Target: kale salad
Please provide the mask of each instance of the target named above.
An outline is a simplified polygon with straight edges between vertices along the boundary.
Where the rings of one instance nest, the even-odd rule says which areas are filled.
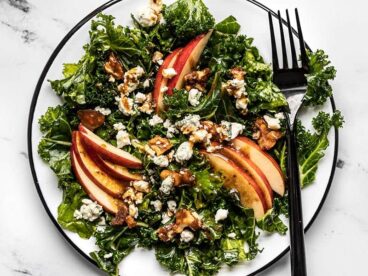
[[[265,63],[250,37],[239,33],[241,26],[232,15],[217,23],[202,0],[178,0],[170,5],[165,5],[159,0],[150,0],[149,5],[138,14],[132,15],[131,27],[119,26],[110,15],[100,14],[92,21],[89,33],[90,41],[84,47],[84,55],[75,63],[64,63],[62,79],[50,80],[51,87],[63,100],[63,104],[49,108],[38,120],[43,136],[38,146],[38,153],[56,174],[63,197],[58,209],[58,223],[65,229],[76,233],[83,239],[95,238],[99,250],[89,253],[101,269],[110,275],[119,275],[118,264],[137,247],[154,250],[157,261],[170,273],[181,273],[187,275],[215,275],[223,265],[231,266],[256,258],[263,250],[257,239],[261,231],[282,235],[287,234],[287,227],[281,219],[288,216],[287,189],[285,185],[286,149],[284,113],[287,109],[287,100],[272,80],[272,67]],[[299,120],[297,126],[298,152],[302,187],[308,186],[314,182],[318,165],[329,143],[328,134],[332,127],[341,127],[343,119],[339,111],[332,114],[321,112],[313,119],[313,131],[307,130]],[[308,53],[310,71],[304,107],[322,106],[333,93],[329,83],[335,76],[335,71],[323,50]]]

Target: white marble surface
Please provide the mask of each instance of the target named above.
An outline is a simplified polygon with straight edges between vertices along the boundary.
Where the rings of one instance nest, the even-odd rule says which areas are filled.
[[[50,54],[65,34],[84,16],[104,1],[93,0],[85,1],[65,0],[61,1],[31,0],[0,0],[0,116],[2,125],[0,129],[0,170],[3,179],[0,183],[0,212],[1,216],[0,231],[0,275],[102,275],[95,268],[82,258],[64,241],[46,214],[35,189],[29,168],[26,144],[27,119],[30,102],[38,77]],[[316,221],[306,236],[309,275],[366,275],[366,256],[368,256],[368,217],[366,213],[368,193],[368,186],[366,180],[368,176],[367,141],[368,130],[364,119],[368,117],[368,93],[366,86],[368,75],[368,40],[364,30],[368,25],[368,19],[366,15],[367,1],[357,0],[351,2],[331,0],[262,0],[273,9],[281,9],[298,7],[301,13],[305,38],[313,48],[321,48],[327,51],[338,70],[338,76],[334,84],[336,104],[345,116],[346,123],[344,128],[340,133],[340,157],[343,167],[337,169],[332,187],[324,207]],[[289,275],[289,259],[285,256],[282,260],[260,275]]]

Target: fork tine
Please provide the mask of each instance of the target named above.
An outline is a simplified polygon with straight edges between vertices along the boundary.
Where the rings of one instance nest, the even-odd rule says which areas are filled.
[[[288,69],[288,61],[286,47],[284,33],[282,20],[280,11],[278,11],[278,17],[280,30],[281,38],[282,47],[283,63],[283,67],[284,69]]]
[[[268,12],[269,17],[270,31],[271,39],[272,53],[272,57],[273,69],[274,71],[278,69],[279,69],[279,65],[278,61],[277,50],[274,31],[273,25],[272,16],[271,12]]]
[[[301,55],[302,67],[307,69],[308,68],[308,64],[306,51],[305,44],[301,27],[301,25],[297,8],[295,10],[297,25],[298,30],[299,40]]]
[[[289,13],[287,9],[286,11],[287,19],[289,34],[290,43],[292,58],[292,62],[293,68],[298,68],[298,64],[296,54],[295,45],[294,43],[292,30],[290,20]]]

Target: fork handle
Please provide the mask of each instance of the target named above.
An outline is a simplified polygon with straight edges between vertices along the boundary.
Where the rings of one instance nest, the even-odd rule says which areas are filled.
[[[290,125],[290,120],[287,115],[287,130],[288,166],[288,188],[289,210],[290,232],[290,247],[291,269],[291,276],[306,276],[307,274],[304,239],[304,232],[302,210],[301,187],[299,173],[299,167],[297,157],[296,132]]]

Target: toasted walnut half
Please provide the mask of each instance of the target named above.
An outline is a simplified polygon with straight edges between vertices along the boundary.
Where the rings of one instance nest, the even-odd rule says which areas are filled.
[[[109,56],[108,61],[104,64],[104,68],[107,73],[112,76],[116,79],[119,80],[123,79],[124,73],[123,68],[120,62],[117,58],[113,52],[111,52]]]
[[[264,150],[269,150],[274,147],[278,139],[280,139],[283,135],[281,131],[279,130],[270,130],[267,125],[266,121],[262,118],[258,118],[255,123],[255,128],[256,126],[257,130],[253,137],[254,138],[258,138],[257,141],[260,147]]]
[[[185,89],[188,91],[194,88],[199,90],[200,91],[204,91],[205,89],[206,83],[211,73],[210,69],[208,68],[206,68],[206,69],[198,71],[194,71],[184,76],[185,84]]]
[[[122,225],[123,225],[125,221],[126,223],[126,219],[128,215],[128,209],[126,205],[125,204],[121,204],[121,206],[119,208],[117,213],[113,219],[112,218],[111,225],[115,226]]]
[[[176,219],[175,224],[173,227],[174,232],[176,233],[180,233],[187,227],[191,228],[193,230],[197,230],[201,228],[202,226],[202,222],[199,217],[189,210],[187,209],[181,209],[177,211],[175,215]]]
[[[155,151],[155,153],[159,156],[161,155],[172,148],[173,146],[170,141],[166,138],[163,138],[157,135],[155,137],[148,141],[148,143],[151,149]]]

